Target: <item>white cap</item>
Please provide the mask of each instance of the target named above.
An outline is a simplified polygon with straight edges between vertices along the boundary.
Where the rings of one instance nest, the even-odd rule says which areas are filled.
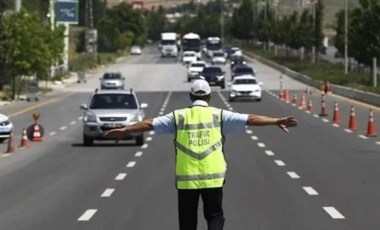
[[[211,89],[207,81],[206,81],[202,79],[199,79],[194,81],[191,87],[191,89],[190,93],[195,96],[203,96],[207,95],[211,93]]]

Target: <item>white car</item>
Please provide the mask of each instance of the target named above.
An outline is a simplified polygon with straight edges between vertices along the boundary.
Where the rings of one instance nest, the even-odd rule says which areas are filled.
[[[226,57],[224,52],[222,51],[214,51],[212,54],[211,60],[212,64],[226,64]]]
[[[13,128],[13,124],[12,123],[6,115],[0,113],[0,143],[9,138]]]
[[[138,46],[132,46],[130,51],[131,55],[141,55],[142,52],[140,47]]]
[[[241,76],[235,77],[231,83],[229,83],[230,88],[231,88],[229,97],[229,101],[233,101],[238,98],[242,98],[253,99],[257,101],[261,101],[262,97],[262,82],[258,83],[256,79],[256,78],[251,75],[245,75]]]
[[[183,64],[186,64],[187,65],[191,63],[192,62],[197,61],[197,59],[196,52],[194,51],[184,51],[183,54],[182,60]]]
[[[187,79],[188,83],[189,82],[194,79],[199,79],[200,77],[199,73],[203,71],[203,68],[207,66],[206,62],[202,61],[193,61],[195,62],[191,62],[188,68]]]

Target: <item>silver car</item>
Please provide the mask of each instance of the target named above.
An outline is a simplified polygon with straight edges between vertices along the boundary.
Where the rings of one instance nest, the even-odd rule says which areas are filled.
[[[6,115],[2,114],[0,114],[0,143],[9,138],[13,128],[13,124],[12,123]]]
[[[100,85],[101,89],[124,89],[124,81],[125,79],[120,72],[107,72],[103,74],[103,75],[100,79]]]
[[[131,90],[96,90],[93,94],[88,104],[83,104],[79,107],[84,110],[83,123],[83,145],[88,146],[93,145],[94,140],[106,140],[103,136],[105,132],[112,129],[119,128],[130,125],[138,121],[142,121],[145,116],[144,108],[147,108],[148,105],[144,103],[140,104],[135,93]],[[143,133],[131,133],[126,136],[125,139],[135,139],[137,145],[144,145],[144,137]]]

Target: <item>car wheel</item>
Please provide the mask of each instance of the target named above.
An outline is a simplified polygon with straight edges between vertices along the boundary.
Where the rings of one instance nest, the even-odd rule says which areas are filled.
[[[255,100],[258,102],[261,102],[263,100],[260,98]]]
[[[222,84],[221,87],[221,89],[225,89],[225,84]]]
[[[230,97],[229,100],[231,102],[235,101],[233,100],[235,99]]]
[[[89,146],[93,145],[93,138],[90,137],[84,134],[83,135],[83,145],[85,146]]]
[[[3,143],[6,139],[7,138],[0,138],[0,143]]]
[[[142,146],[144,143],[144,134],[139,135],[141,136],[136,137],[136,145],[138,146]]]
[[[186,81],[191,82],[191,79],[189,78],[186,79],[188,80]]]

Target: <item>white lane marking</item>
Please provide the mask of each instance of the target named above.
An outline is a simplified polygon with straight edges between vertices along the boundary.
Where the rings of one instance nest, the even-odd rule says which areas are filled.
[[[319,195],[319,194],[316,190],[309,186],[306,186],[302,187],[308,195],[313,196]]]
[[[148,146],[148,144],[144,144],[140,147],[143,149],[146,149]]]
[[[50,132],[49,135],[52,136],[56,134],[56,132]]]
[[[287,174],[291,177],[289,178],[296,179],[300,179],[300,177],[297,173],[292,171],[288,171]]]
[[[76,121],[71,121],[70,124],[72,125],[76,124]]]
[[[266,155],[270,156],[274,156],[275,155],[272,151],[268,150],[265,151]]]
[[[307,110],[304,112],[310,114],[312,112],[308,110]]]
[[[376,144],[380,145],[380,142],[376,142]]]
[[[107,188],[101,195],[101,197],[110,197],[113,193],[115,190],[114,188]]]
[[[115,178],[115,180],[124,180],[127,175],[127,173],[119,173]]]
[[[317,114],[313,114],[313,117],[318,118],[319,118],[319,115]]]
[[[335,123],[333,123],[332,126],[336,127],[340,127],[340,125]]]
[[[143,152],[141,151],[139,151],[135,153],[135,157],[141,157],[143,154]]]
[[[1,157],[4,158],[10,156],[12,154],[7,153],[6,154],[2,154]]]
[[[97,211],[97,209],[89,209],[83,214],[78,219],[78,221],[89,221]]]
[[[258,146],[262,148],[266,147],[265,146],[265,144],[260,142],[261,143],[257,143]]]
[[[353,133],[353,131],[349,129],[345,129],[346,132],[349,133]]]
[[[147,136],[146,141],[151,141],[152,139],[152,137],[148,137]]]
[[[161,108],[161,110],[159,111],[164,112],[165,110],[165,108]]]
[[[160,113],[159,111],[159,115],[162,115],[165,114],[161,111]]]
[[[248,134],[252,134],[253,133],[252,130],[248,130],[247,128],[246,133]]]
[[[153,131],[149,131],[149,135],[154,135],[156,133]]]
[[[129,168],[130,168],[135,166],[136,162],[135,161],[131,161],[125,166]]]
[[[251,139],[254,140],[258,140],[258,137],[256,136],[251,136]]]
[[[322,119],[323,122],[328,123],[329,121],[330,120],[323,118],[325,119]]]
[[[275,163],[279,166],[285,166],[286,165],[283,161],[279,160],[274,160]]]
[[[68,127],[64,126],[63,126],[59,129],[62,130],[64,130]]]
[[[333,207],[323,207],[323,209],[332,217],[330,218],[337,219],[345,219],[345,217],[337,210]]]
[[[364,135],[359,135],[357,136],[363,139],[368,139],[368,137]]]
[[[234,109],[231,107],[227,109],[231,110],[229,111],[232,111]]]
[[[82,120],[83,118],[83,116],[81,116],[77,118],[79,119],[77,120]]]

